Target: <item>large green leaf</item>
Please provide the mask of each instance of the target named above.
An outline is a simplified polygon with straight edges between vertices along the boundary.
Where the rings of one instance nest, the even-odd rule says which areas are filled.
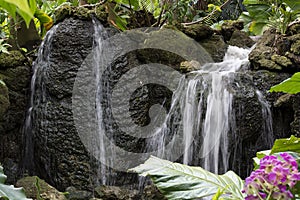
[[[22,188],[16,188],[12,185],[5,185],[4,183],[6,179],[6,177],[3,172],[3,168],[4,167],[0,166],[0,198],[2,198],[6,199],[6,198],[10,200],[31,200],[27,198],[26,198],[25,194]]]
[[[144,163],[134,168],[129,170],[129,171],[138,173],[143,176],[149,176],[162,193],[169,199],[191,199],[211,196],[216,194],[219,190],[224,191],[225,194],[230,196],[231,199],[238,200],[245,198],[241,192],[244,184],[241,178],[233,172],[229,171],[222,175],[216,175],[199,167],[192,167],[184,165],[177,163],[175,163],[152,156]]]
[[[36,4],[35,0],[30,0],[29,3],[30,3],[29,5],[27,0],[0,0],[0,7],[4,8],[14,19],[17,13],[23,18],[28,28],[30,22],[33,18],[35,16],[33,16],[36,9]]]
[[[271,86],[270,92],[283,92],[293,94],[299,93],[300,91],[300,72],[297,72],[290,78],[286,80],[279,84],[272,87]]]
[[[292,135],[290,138],[279,139],[275,140],[275,142],[272,148],[271,153],[272,154],[280,152],[285,152],[290,151],[295,152],[299,154],[300,154],[300,138],[298,138]]]
[[[5,2],[7,1],[1,0],[0,1],[0,7],[7,11],[10,15],[11,16],[14,18],[16,17],[16,5],[9,3]]]
[[[268,18],[269,18],[271,14],[270,13],[271,9],[270,5],[262,4],[257,4],[253,5],[249,5],[247,6],[247,10],[252,17],[257,20],[268,20]]]

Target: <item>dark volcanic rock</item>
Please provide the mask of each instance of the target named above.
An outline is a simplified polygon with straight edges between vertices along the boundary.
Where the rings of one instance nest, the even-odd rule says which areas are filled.
[[[250,53],[249,58],[251,65],[252,69],[258,70],[259,69],[266,69],[272,71],[295,72],[300,71],[300,40],[300,32],[293,32],[292,31],[293,35],[281,35],[273,29],[268,29],[270,30],[265,31],[262,37],[257,44],[253,51]]]
[[[47,58],[46,65],[41,68],[47,76],[42,77],[42,89],[41,85],[37,85],[35,101],[37,105],[34,109],[32,124],[33,129],[34,157],[34,161],[35,167],[31,173],[36,173],[42,178],[59,189],[63,190],[70,185],[87,189],[91,183],[90,178],[90,158],[79,138],[73,121],[72,112],[72,96],[73,86],[77,72],[85,58],[91,51],[93,40],[93,25],[91,21],[80,20],[76,20],[69,18],[60,23],[54,33],[50,45],[50,52],[45,51],[46,55],[39,55]],[[43,62],[38,62],[37,65],[45,65]]]
[[[8,177],[7,182],[12,183],[16,181],[18,176],[18,171],[21,158],[22,146],[23,139],[22,135],[23,125],[27,108],[29,89],[31,74],[31,68],[25,57],[18,51],[11,51],[10,54],[0,54],[0,107],[0,161],[3,165],[5,172]]]

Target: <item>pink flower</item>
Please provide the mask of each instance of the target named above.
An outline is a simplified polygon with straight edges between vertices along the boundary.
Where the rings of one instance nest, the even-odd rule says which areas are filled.
[[[280,153],[278,157],[274,155],[266,156],[260,160],[260,168],[252,172],[250,176],[245,179],[245,184],[244,189],[242,192],[247,194],[245,199],[248,200],[264,199],[266,196],[271,195],[274,200],[289,200],[293,198],[293,194],[291,193],[290,189],[294,187],[296,183],[300,180],[300,174],[298,171],[298,165],[294,157],[287,153]]]

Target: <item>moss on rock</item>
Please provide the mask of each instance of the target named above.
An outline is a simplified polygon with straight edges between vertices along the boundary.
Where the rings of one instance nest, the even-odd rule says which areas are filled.
[[[257,62],[260,64],[260,68],[274,70],[282,70],[282,67],[274,62],[274,61],[267,59],[262,59]]]
[[[69,17],[73,17],[77,19],[90,20],[94,15],[99,20],[104,23],[105,22],[106,24],[107,20],[108,14],[105,10],[105,8],[103,5],[99,5],[100,4],[93,6],[94,5],[83,7],[85,6],[74,7],[76,6],[64,5],[59,7],[55,12],[55,16],[54,18],[56,23],[57,23]]]
[[[300,40],[295,41],[291,46],[291,50],[290,48],[291,52],[292,52],[297,55],[300,55]],[[300,37],[300,34],[299,35]]]
[[[280,66],[287,67],[291,66],[293,64],[290,59],[284,56],[280,56],[280,55],[275,54],[271,56],[271,60],[280,65]]]
[[[6,70],[0,70],[0,78],[2,77],[3,80],[9,88],[11,90],[16,91],[20,91],[27,87],[28,83],[30,80],[30,76],[31,70],[29,66],[18,66],[14,68],[10,68]]]
[[[213,29],[206,25],[202,24],[195,24],[186,27],[181,30],[184,33],[190,37],[198,41],[209,38],[213,35],[214,32]]]
[[[243,48],[252,47],[255,43],[246,33],[239,30],[234,30],[234,32],[232,34],[230,40],[226,43],[233,46],[237,46]]]
[[[37,199],[37,197],[39,197],[44,200],[67,200],[67,199],[63,194],[47,183],[43,180],[36,176],[27,176],[29,177],[25,177],[19,180],[16,184],[17,187],[23,187],[25,191],[26,196],[29,198]]]
[[[0,82],[0,120],[3,119],[4,114],[5,114],[8,109],[10,105],[8,93],[8,89],[5,84],[1,79]]]
[[[18,66],[24,65],[25,61],[26,63],[26,58],[24,57],[20,51],[10,51],[10,54],[1,53],[0,56],[0,69],[13,67]]]

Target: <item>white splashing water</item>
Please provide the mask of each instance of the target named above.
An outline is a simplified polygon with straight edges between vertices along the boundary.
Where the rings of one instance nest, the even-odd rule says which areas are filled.
[[[227,89],[232,80],[234,72],[238,71],[240,68],[248,63],[248,55],[251,50],[230,46],[229,47],[223,62],[217,63],[210,63],[203,66],[201,70],[190,73],[188,78],[184,77],[179,84],[178,88],[173,94],[171,107],[164,124],[160,130],[163,136],[159,138],[153,138],[148,144],[148,146],[161,149],[156,156],[170,160],[177,159],[172,157],[173,152],[168,152],[164,147],[167,140],[166,136],[182,131],[183,158],[182,159],[184,164],[193,164],[197,163],[197,159],[200,159],[204,168],[215,173],[219,173],[221,168],[223,173],[228,167],[228,138],[227,134],[230,129],[230,120],[233,120],[232,111],[232,103],[233,95]],[[198,144],[195,145],[195,137],[199,136],[202,133],[202,144],[200,153],[194,150]],[[178,127],[178,122],[181,115],[181,128]]]
[[[201,90],[207,91],[207,93],[205,117],[202,128],[202,134],[203,140],[202,149],[203,167],[208,170],[217,174],[221,168],[224,173],[228,168],[228,132],[230,129],[230,120],[232,120],[232,104],[233,94],[227,89],[232,80],[232,75],[248,62],[248,55],[251,50],[230,46],[224,58],[224,61],[220,63],[215,63],[206,65],[203,70],[195,72],[199,77],[199,75],[203,77]],[[200,102],[206,100],[202,99]],[[189,121],[185,122],[189,124]]]

